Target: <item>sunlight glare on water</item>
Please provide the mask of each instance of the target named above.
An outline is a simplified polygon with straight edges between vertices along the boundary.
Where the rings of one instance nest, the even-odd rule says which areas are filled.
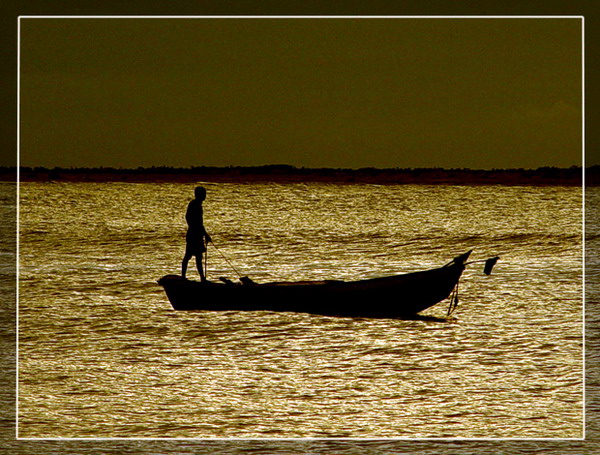
[[[21,183],[19,341],[19,429],[21,437],[349,437],[390,438],[461,437],[478,438],[581,437],[583,429],[582,262],[581,189],[562,187],[440,186],[395,186],[314,184],[206,184],[205,224],[219,250],[241,274],[260,282],[285,280],[370,278],[440,266],[473,248],[473,260],[501,256],[491,276],[482,275],[482,263],[469,266],[461,279],[459,305],[452,320],[446,322],[335,318],[304,314],[257,312],[174,312],[156,279],[179,271],[185,243],[185,207],[193,195],[193,185],[173,184]],[[239,278],[219,252],[209,247],[208,278]],[[425,313],[445,317],[447,301]],[[189,278],[198,278],[192,266]]]

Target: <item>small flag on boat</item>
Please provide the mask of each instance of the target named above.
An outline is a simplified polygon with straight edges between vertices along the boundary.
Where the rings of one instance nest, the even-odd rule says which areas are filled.
[[[494,257],[487,260],[486,261],[484,269],[484,272],[486,275],[490,275],[492,270],[492,269],[496,263],[498,261],[499,257]]]

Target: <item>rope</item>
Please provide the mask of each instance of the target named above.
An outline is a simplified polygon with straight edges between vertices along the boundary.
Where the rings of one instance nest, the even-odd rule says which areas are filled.
[[[453,312],[456,308],[458,304],[458,288],[459,282],[457,282],[450,299],[450,303],[447,314],[448,318]]]

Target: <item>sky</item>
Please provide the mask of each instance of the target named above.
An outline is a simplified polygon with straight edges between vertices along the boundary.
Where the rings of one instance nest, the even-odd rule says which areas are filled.
[[[574,18],[426,18],[324,18],[226,18],[142,19],[21,18],[20,59],[20,164],[24,166],[68,167],[233,166],[288,164],[300,167],[387,168],[435,167],[488,169],[507,168],[567,167],[582,164],[582,19]]]

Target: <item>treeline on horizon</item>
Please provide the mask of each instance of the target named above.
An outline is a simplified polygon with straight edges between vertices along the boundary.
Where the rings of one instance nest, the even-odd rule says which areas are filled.
[[[406,168],[384,168],[368,167],[356,168],[300,167],[284,164],[271,164],[269,165],[241,166],[193,166],[185,167],[159,166],[127,168],[119,167],[57,167],[49,168],[42,166],[29,167],[25,166],[18,167],[21,172],[48,172],[85,173],[89,172],[102,173],[165,173],[169,174],[235,171],[251,173],[333,173],[338,172],[361,173],[398,173],[411,173],[418,172],[422,173],[441,172],[484,173],[505,172],[512,173],[516,172],[523,173],[581,173],[581,166],[561,167],[549,166],[539,167],[535,169],[515,168],[504,168],[482,169],[430,167]],[[588,166],[585,171],[600,171],[600,165]],[[0,171],[16,171],[16,167],[0,166]]]
[[[20,166],[19,171],[21,181],[73,180],[82,181],[188,181],[199,177],[221,181],[311,181],[395,183],[449,183],[564,184],[582,184],[582,166],[572,166],[567,168],[553,167],[540,167],[536,169],[512,168],[487,170],[464,168],[383,168],[367,167],[355,169],[347,168],[311,168],[282,164],[255,166],[193,166],[187,167],[157,166],[132,168],[96,167],[60,167],[48,168],[40,166],[34,167]],[[600,164],[585,168],[586,184],[600,184]],[[17,167],[0,167],[0,175],[5,177],[13,175],[16,180]]]

